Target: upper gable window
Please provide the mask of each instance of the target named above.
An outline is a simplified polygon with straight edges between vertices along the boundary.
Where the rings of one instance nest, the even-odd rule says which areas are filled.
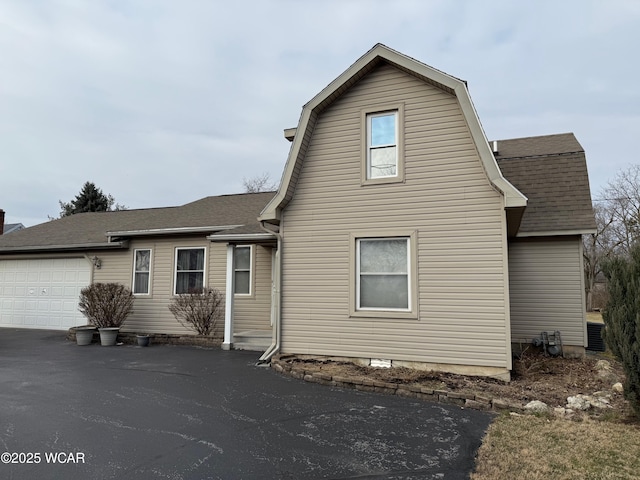
[[[376,113],[367,115],[367,179],[371,179],[392,177],[396,177],[398,173],[398,111],[392,111],[390,112]]]
[[[389,183],[404,183],[404,103],[398,103],[394,104],[378,105],[361,110],[361,127],[362,149],[361,179],[362,185],[371,185]]]

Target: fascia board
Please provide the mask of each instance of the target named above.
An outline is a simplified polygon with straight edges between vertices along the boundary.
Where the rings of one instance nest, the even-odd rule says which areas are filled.
[[[27,246],[5,247],[0,248],[0,255],[4,254],[25,253],[48,252],[70,251],[79,250],[96,250],[126,248],[128,248],[128,241],[122,241],[120,242],[94,243],[71,245],[56,245],[34,246]]]
[[[463,82],[457,81],[458,83],[454,89],[472,136],[485,171],[492,184],[504,195],[505,201],[505,208],[514,207],[523,207],[527,205],[528,198],[518,190],[502,175],[489,144],[466,86]]]
[[[231,234],[211,235],[206,238],[213,242],[224,242],[235,241],[248,242],[276,240],[276,236],[271,234],[263,233],[257,233],[253,234]]]
[[[528,198],[503,177],[492,152],[467,88],[465,82],[394,51],[388,49],[381,45],[387,54],[384,58],[403,67],[453,90],[459,102],[477,148],[481,160],[488,177],[495,187],[505,195],[505,207],[521,207],[527,205]]]
[[[543,237],[558,236],[571,236],[587,234],[593,234],[597,233],[597,229],[576,229],[572,230],[543,231],[537,231],[517,233],[515,237],[519,238]]]
[[[296,163],[301,150],[305,131],[311,117],[311,110],[306,104],[303,109],[297,129],[297,133],[293,140],[285,166],[279,188],[276,194],[264,208],[258,217],[259,222],[279,221],[281,214],[281,206],[286,196]]]

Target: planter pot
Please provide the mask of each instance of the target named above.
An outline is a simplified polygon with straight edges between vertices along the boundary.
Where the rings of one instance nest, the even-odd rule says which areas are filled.
[[[137,342],[138,346],[146,347],[149,346],[150,342],[150,336],[148,335],[137,335]]]
[[[77,327],[75,331],[77,345],[81,346],[90,345],[92,342],[94,334],[97,330],[95,327]]]
[[[100,338],[102,346],[115,346],[117,341],[117,336],[119,332],[119,328],[115,327],[109,327],[105,328],[99,328]]]

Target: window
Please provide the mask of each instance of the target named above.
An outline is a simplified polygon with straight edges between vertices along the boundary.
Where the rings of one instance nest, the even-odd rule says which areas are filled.
[[[373,179],[398,176],[398,111],[390,111],[381,113],[368,114],[366,118],[367,154],[366,168],[367,168],[366,179]]]
[[[410,311],[412,304],[410,292],[410,243],[408,237],[393,237],[391,238],[365,238],[357,240],[356,251],[356,302],[357,310],[377,310]]]
[[[176,248],[176,261],[174,291],[175,294],[188,293],[192,291],[201,289],[205,286],[204,282],[205,264],[205,248]]]
[[[252,250],[251,246],[241,246],[235,248],[234,267],[234,293],[237,295],[251,295],[251,277],[252,255]]]
[[[134,252],[134,263],[133,286],[133,294],[141,294],[148,295],[150,292],[150,271],[151,249],[136,249]]]

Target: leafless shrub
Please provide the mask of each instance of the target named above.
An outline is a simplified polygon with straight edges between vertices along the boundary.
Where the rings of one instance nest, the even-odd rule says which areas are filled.
[[[180,294],[173,298],[168,308],[175,317],[178,322],[185,327],[195,331],[200,335],[206,336],[211,334],[215,330],[217,323],[222,316],[222,310],[221,306],[224,296],[220,291],[214,288],[205,288],[192,291],[188,293]]]
[[[120,327],[133,310],[133,305],[134,297],[130,289],[121,284],[115,283],[94,283],[81,290],[79,305],[79,309],[89,322],[99,328],[116,327]]]

